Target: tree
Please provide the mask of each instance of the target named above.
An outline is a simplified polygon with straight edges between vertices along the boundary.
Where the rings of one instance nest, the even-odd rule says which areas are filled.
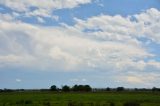
[[[153,91],[160,91],[160,88],[153,87],[152,90]]]
[[[70,90],[70,87],[66,85],[65,84],[62,88],[62,91],[67,92],[71,91]]]
[[[124,87],[117,87],[117,91],[124,91]]]
[[[111,91],[111,88],[107,87],[106,90],[107,91]]]
[[[78,85],[74,85],[72,88],[73,91],[78,91]]]
[[[51,91],[57,91],[57,89],[56,85],[52,85],[50,88]]]
[[[74,85],[72,88],[73,91],[86,91],[87,92],[92,90],[92,88],[88,85]]]
[[[89,92],[90,91],[93,89],[88,85],[85,85],[84,87],[85,91]]]

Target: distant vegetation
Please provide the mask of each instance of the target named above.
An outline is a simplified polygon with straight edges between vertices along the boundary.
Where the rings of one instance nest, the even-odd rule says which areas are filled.
[[[152,89],[146,88],[127,88],[123,87],[111,88],[110,87],[104,88],[93,88],[89,85],[77,85],[71,86],[65,85],[60,88],[59,89],[56,85],[52,85],[50,88],[46,89],[11,89],[3,88],[5,89],[0,89],[0,92],[7,92],[22,91],[47,91],[62,92],[100,92],[115,91],[119,92],[122,91],[136,91],[134,92],[139,91],[150,91],[155,92],[159,91],[160,93],[160,88],[153,87]]]
[[[62,91],[67,92],[71,91],[78,92],[88,92],[92,91],[92,88],[88,85],[75,85],[72,87],[71,87],[67,85],[62,86],[62,88],[61,89],[56,87],[56,85],[52,85],[50,88],[51,91]]]

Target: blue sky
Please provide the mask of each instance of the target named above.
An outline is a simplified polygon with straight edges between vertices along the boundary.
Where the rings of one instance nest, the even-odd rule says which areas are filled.
[[[54,84],[60,87],[66,84],[71,86],[75,84],[88,84],[94,87],[116,87],[120,86],[129,87],[147,87],[151,88],[155,86],[160,87],[158,83],[160,80],[160,30],[159,32],[160,24],[160,1],[158,0],[100,0],[42,0],[38,2],[31,0],[17,1],[19,0],[1,0],[0,3],[0,76],[0,88],[48,88]]]

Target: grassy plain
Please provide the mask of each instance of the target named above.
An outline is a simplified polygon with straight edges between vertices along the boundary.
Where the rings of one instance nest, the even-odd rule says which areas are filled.
[[[60,93],[52,92],[7,92],[9,93],[4,92],[2,93],[0,93],[0,106],[160,106],[160,92],[104,92],[86,93],[71,93],[73,92],[66,93],[58,92]]]

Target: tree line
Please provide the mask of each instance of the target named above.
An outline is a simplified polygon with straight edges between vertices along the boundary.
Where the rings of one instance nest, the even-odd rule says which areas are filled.
[[[101,92],[116,91],[118,92],[123,91],[138,91],[136,92],[141,91],[150,91],[155,92],[160,91],[160,88],[155,87],[151,88],[127,88],[123,87],[111,88],[110,87],[104,88],[93,88],[89,85],[79,85],[75,84],[77,85],[71,86],[65,85],[60,88],[59,88],[55,85],[50,86],[50,88],[46,89],[11,89],[3,88],[5,89],[0,89],[0,92],[11,92],[16,91],[20,92],[27,91],[48,91],[63,92]]]
[[[62,88],[57,88],[56,85],[52,85],[50,88],[51,91],[62,91],[67,92],[71,91],[76,92],[99,92],[114,91],[118,91],[116,92],[125,91],[154,91],[152,92],[156,91],[160,91],[160,88],[152,87],[154,88],[127,88],[123,87],[111,88],[110,87],[104,88],[93,88],[89,85],[75,85],[71,87],[67,85],[62,86]]]
[[[67,85],[62,86],[62,88],[61,89],[56,87],[56,85],[52,85],[50,88],[51,91],[62,91],[67,92],[71,91],[80,92],[88,92],[92,91],[92,88],[88,85],[75,85],[72,87],[71,87]]]

